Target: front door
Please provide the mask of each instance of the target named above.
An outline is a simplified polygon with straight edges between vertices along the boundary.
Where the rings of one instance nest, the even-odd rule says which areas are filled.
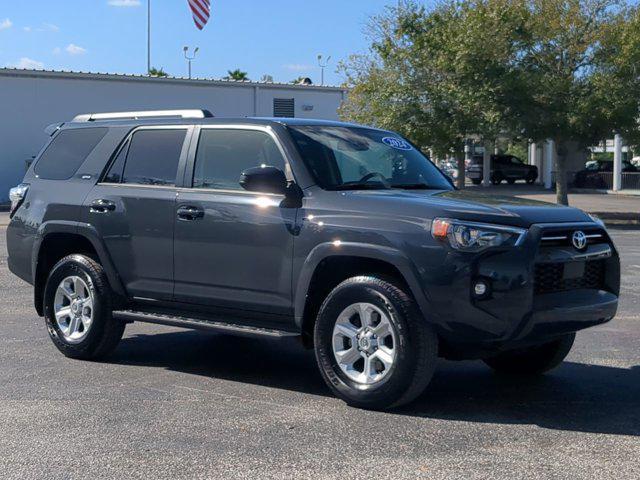
[[[175,301],[250,311],[290,315],[292,311],[291,265],[293,252],[293,237],[296,209],[283,206],[284,196],[244,191],[239,183],[241,172],[248,168],[264,165],[280,168],[290,176],[284,155],[277,140],[269,130],[259,127],[236,128],[203,126],[200,131],[197,147],[192,163],[192,178],[186,184],[189,188],[180,189],[175,208],[175,242],[174,247]]]
[[[86,221],[94,226],[105,245],[129,296],[144,299],[171,300],[173,295],[173,232],[177,173],[186,160],[188,127],[143,127],[134,131],[124,143],[113,160],[106,175],[89,194],[84,205]]]

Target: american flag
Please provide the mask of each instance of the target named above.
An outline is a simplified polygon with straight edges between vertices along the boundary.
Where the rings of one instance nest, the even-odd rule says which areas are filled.
[[[207,23],[209,19],[210,15],[210,0],[188,0],[189,6],[192,12],[193,19],[197,28],[201,31]]]

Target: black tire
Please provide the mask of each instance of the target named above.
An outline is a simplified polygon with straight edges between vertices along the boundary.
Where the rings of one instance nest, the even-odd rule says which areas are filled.
[[[536,177],[530,177],[526,179],[526,183],[530,185],[534,184],[535,180],[536,182]]]
[[[491,178],[491,183],[494,185],[499,185],[502,181],[503,179],[501,174],[499,173],[495,173]]]
[[[509,178],[508,180],[507,178],[507,182],[510,186],[511,185],[515,184],[516,180],[516,179]]]
[[[483,180],[479,179],[473,178],[475,179],[471,179],[472,183],[475,185],[480,185],[482,181]]]
[[[44,294],[44,315],[49,335],[55,346],[67,357],[86,360],[102,358],[114,350],[122,337],[126,324],[113,319],[111,305],[112,293],[105,273],[101,265],[94,260],[86,256],[78,254],[73,254],[63,258],[53,267],[46,282]],[[55,319],[54,308],[54,303],[56,291],[61,282],[68,276],[76,276],[81,278],[87,285],[93,297],[93,316],[91,324],[85,337],[77,343],[72,343],[66,340]]]
[[[389,282],[370,276],[359,276],[347,280],[338,285],[327,297],[320,309],[314,329],[315,354],[322,376],[335,395],[342,399],[351,406],[368,409],[381,409],[399,406],[410,402],[422,393],[432,378],[438,355],[438,345],[437,336],[419,311],[414,299],[397,286]],[[396,334],[398,348],[394,362],[388,374],[377,383],[369,385],[353,381],[340,368],[333,352],[332,340],[333,330],[339,315],[346,307],[359,302],[371,303],[387,314]]]
[[[551,342],[524,349],[505,352],[490,358],[484,359],[484,362],[493,369],[501,373],[532,375],[537,375],[542,374],[558,366],[565,359],[572,347],[575,339],[576,333],[571,333]]]

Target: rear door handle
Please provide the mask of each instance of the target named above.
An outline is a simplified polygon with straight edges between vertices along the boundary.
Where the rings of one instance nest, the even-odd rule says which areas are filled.
[[[93,201],[90,208],[90,212],[95,213],[107,213],[116,210],[116,205],[113,201],[102,199],[97,200]]]
[[[192,206],[183,206],[178,208],[177,215],[180,220],[189,221],[195,220],[204,217],[204,210],[198,207]]]

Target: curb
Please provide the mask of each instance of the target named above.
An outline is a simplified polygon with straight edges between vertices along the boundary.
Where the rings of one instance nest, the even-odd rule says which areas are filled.
[[[602,220],[606,225],[612,225],[610,226],[619,225],[636,226],[640,225],[640,213],[626,212],[587,212],[596,216]]]

